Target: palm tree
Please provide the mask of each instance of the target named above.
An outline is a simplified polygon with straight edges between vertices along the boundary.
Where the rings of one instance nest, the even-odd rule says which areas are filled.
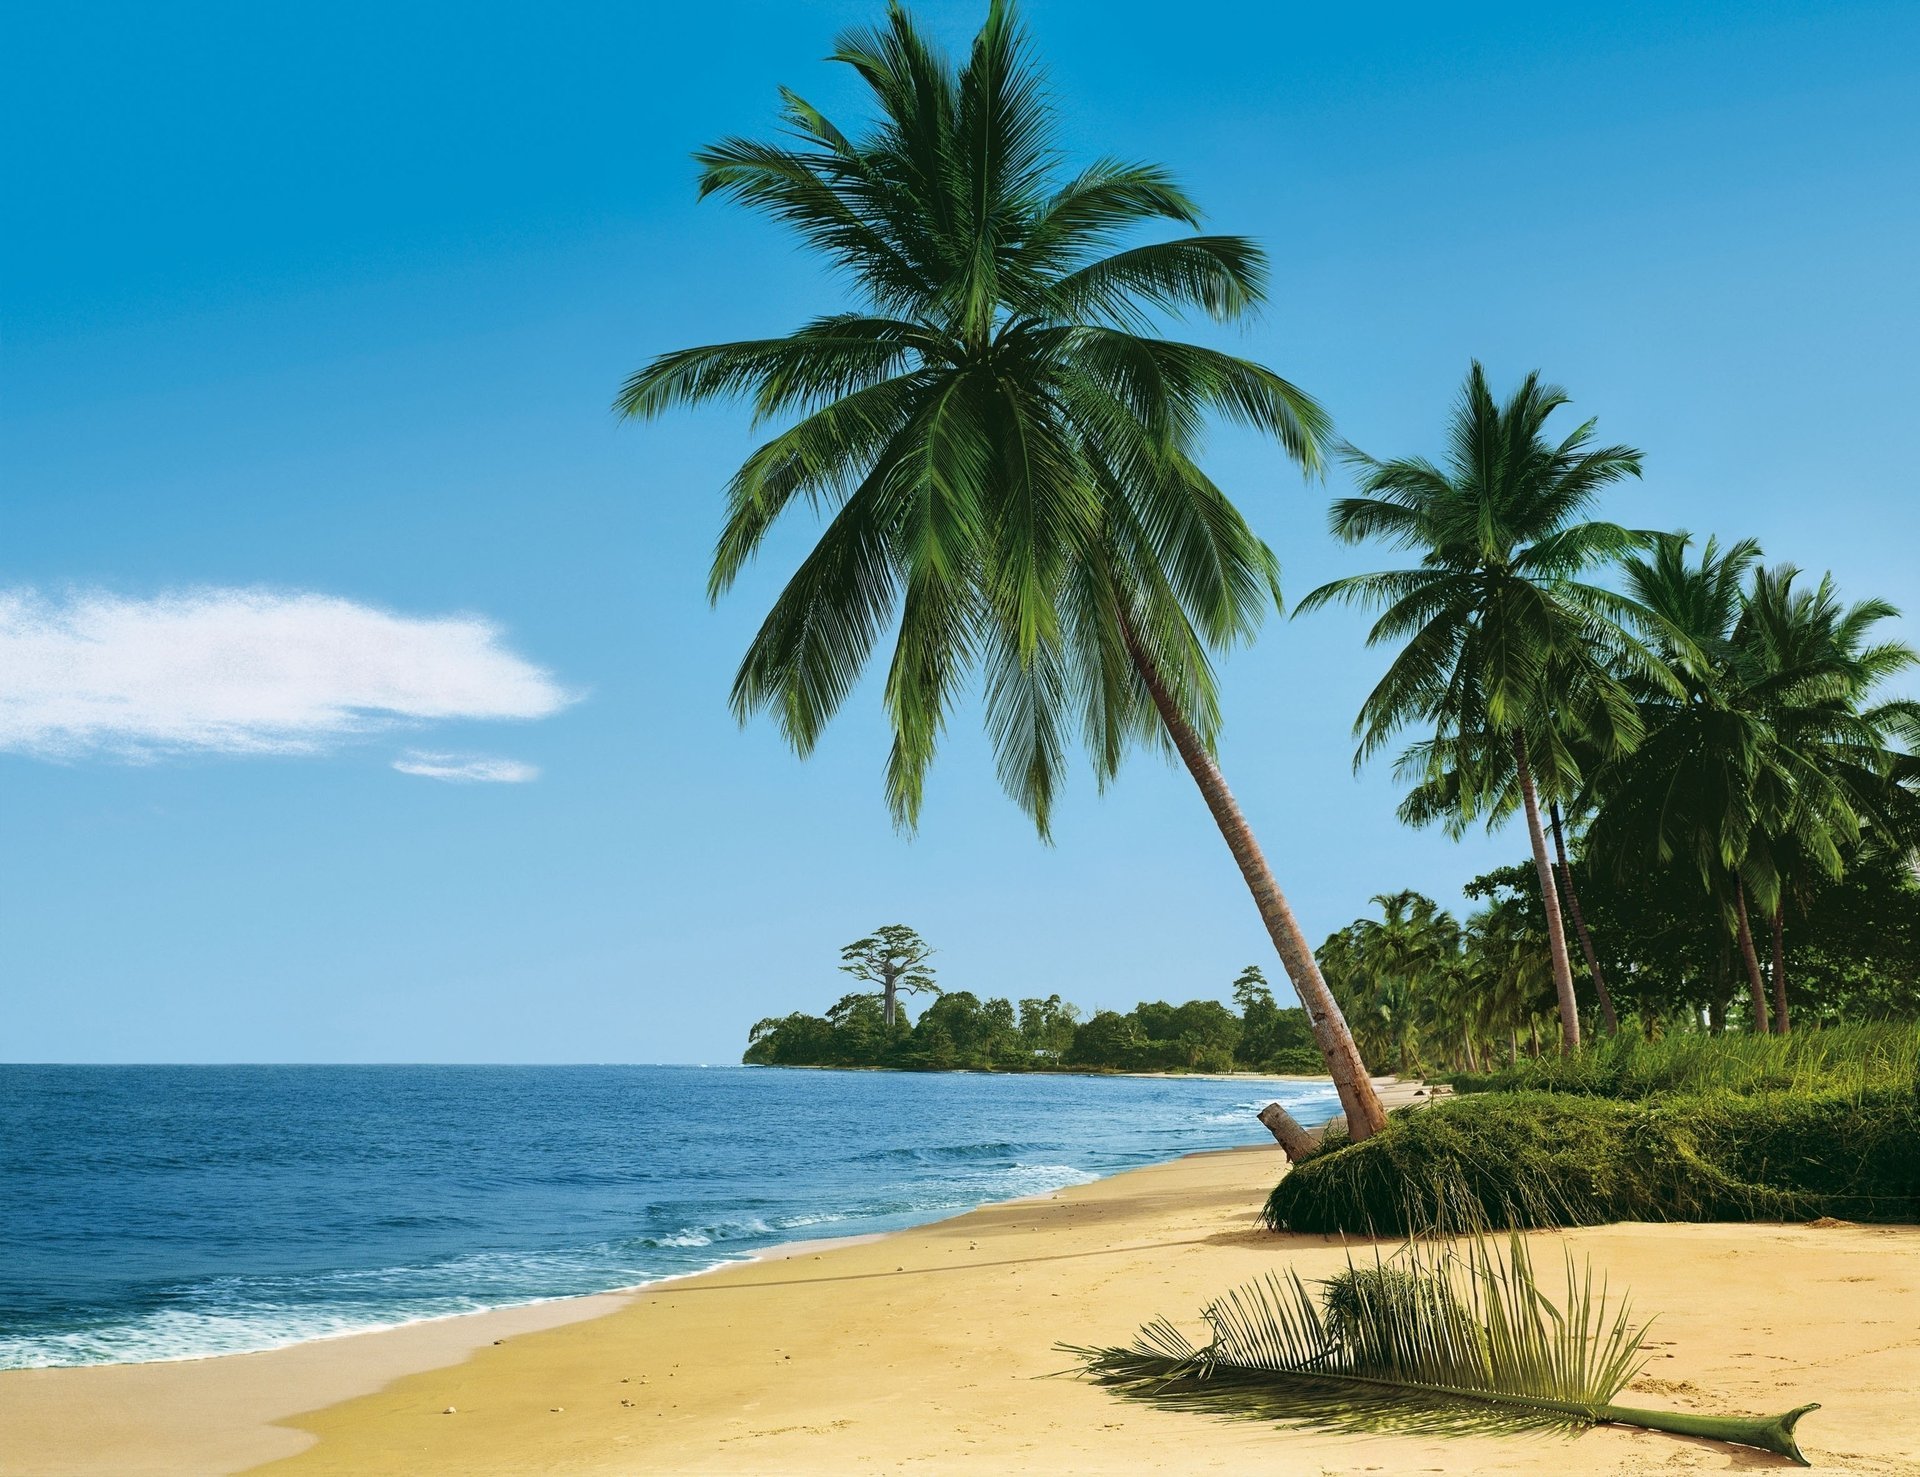
[[[1755,571],[1731,644],[1743,700],[1765,716],[1781,782],[1761,789],[1746,871],[1762,878],[1762,892],[1770,898],[1772,1030],[1783,1035],[1789,1030],[1783,914],[1789,892],[1806,893],[1817,879],[1841,876],[1864,828],[1897,849],[1920,839],[1920,801],[1899,780],[1907,758],[1897,747],[1900,735],[1920,721],[1920,704],[1909,700],[1871,702],[1877,687],[1920,661],[1904,643],[1870,640],[1874,626],[1899,614],[1889,602],[1875,599],[1844,605],[1830,573],[1813,589],[1795,588],[1801,571],[1784,565]]]
[[[1001,782],[1046,836],[1075,718],[1103,784],[1136,741],[1174,750],[1191,772],[1240,869],[1313,1026],[1357,1138],[1385,1123],[1364,1066],[1301,931],[1213,757],[1219,717],[1210,653],[1250,638],[1278,595],[1275,557],[1194,459],[1200,430],[1217,413],[1271,435],[1303,469],[1318,470],[1329,421],[1311,397],[1257,363],[1155,334],[1155,315],[1198,309],[1222,321],[1246,318],[1266,296],[1266,256],[1246,238],[1199,234],[1131,246],[1123,238],[1145,222],[1198,223],[1197,207],[1162,168],[1104,159],[1062,179],[1053,120],[1009,6],[995,1],[963,67],[937,53],[898,4],[877,29],[843,35],[834,52],[870,89],[879,117],[865,136],[848,136],[802,98],[784,94],[788,145],[731,138],[700,152],[701,191],[734,199],[788,224],[860,294],[861,309],[821,317],[786,336],[665,353],[629,379],[617,407],[635,419],[712,398],[746,397],[759,420],[794,417],[734,475],[709,583],[717,599],[797,500],[822,514],[826,524],[752,640],[732,688],[737,717],[768,712],[803,757],[843,702],[888,626],[898,621],[883,697],[893,734],[886,793],[898,824],[916,824],[926,770],[961,686],[978,670]]]
[[[1900,782],[1908,758],[1895,745],[1920,708],[1904,699],[1867,705],[1877,684],[1914,663],[1916,654],[1898,643],[1868,641],[1873,627],[1897,613],[1882,600],[1843,606],[1829,577],[1814,590],[1795,590],[1798,570],[1759,568],[1759,545],[1747,539],[1723,548],[1710,538],[1690,565],[1688,534],[1660,536],[1650,554],[1626,561],[1627,583],[1644,611],[1644,625],[1679,687],[1642,694],[1646,736],[1635,751],[1595,772],[1586,797],[1598,809],[1588,837],[1595,854],[1611,856],[1618,870],[1690,864],[1736,942],[1747,980],[1754,1032],[1784,1031],[1788,1024],[1781,920],[1787,895],[1818,877],[1839,878],[1867,828],[1899,845],[1915,834],[1915,798]],[[1753,921],[1756,907],[1771,925],[1774,947],[1772,1000],[1761,968]]]
[[[1421,1056],[1422,1037],[1442,1022],[1460,952],[1460,929],[1455,920],[1432,899],[1412,890],[1373,896],[1382,917],[1359,919],[1326,941],[1319,952],[1323,973],[1370,1056],[1393,1056],[1397,1070],[1410,1070]]]
[[[1541,951],[1539,934],[1520,896],[1499,897],[1468,918],[1464,930],[1464,974],[1474,993],[1478,1026],[1485,1035],[1506,1033],[1512,1061],[1519,1057],[1518,1032],[1523,1023],[1537,1045],[1537,1020],[1542,1011],[1554,1009],[1555,991],[1548,955]]]
[[[1785,793],[1791,786],[1777,767],[1764,715],[1742,692],[1735,635],[1744,609],[1743,583],[1761,554],[1752,539],[1724,547],[1709,538],[1695,566],[1685,559],[1691,538],[1685,532],[1658,536],[1650,553],[1624,560],[1627,585],[1642,610],[1641,619],[1678,688],[1642,691],[1644,738],[1632,753],[1600,767],[1591,775],[1585,800],[1596,812],[1588,837],[1594,853],[1611,858],[1619,872],[1690,863],[1712,898],[1729,932],[1736,934],[1751,993],[1756,1032],[1768,1030],[1768,1009],[1752,940],[1747,893],[1759,856],[1751,847],[1761,792]]]
[[[1640,454],[1628,446],[1592,446],[1592,420],[1554,444],[1544,435],[1545,422],[1568,397],[1531,373],[1504,406],[1495,401],[1479,363],[1473,363],[1450,430],[1451,452],[1445,468],[1419,457],[1382,462],[1353,451],[1363,495],[1337,500],[1331,517],[1334,533],[1350,543],[1378,537],[1423,556],[1417,568],[1348,577],[1320,587],[1300,603],[1301,611],[1338,599],[1386,607],[1369,633],[1369,644],[1405,643],[1359,715],[1357,766],[1408,724],[1432,724],[1435,756],[1461,763],[1462,805],[1485,809],[1510,759],[1539,876],[1564,1046],[1576,1050],[1581,1031],[1558,894],[1540,815],[1540,794],[1566,795],[1577,781],[1579,747],[1609,755],[1629,749],[1640,733],[1638,713],[1614,669],[1647,667],[1651,659],[1620,623],[1627,602],[1577,576],[1642,545],[1645,537],[1608,522],[1584,520],[1604,487],[1640,471]]]

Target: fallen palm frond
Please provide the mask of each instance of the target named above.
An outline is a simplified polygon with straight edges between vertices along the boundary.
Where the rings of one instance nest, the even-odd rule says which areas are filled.
[[[1632,1324],[1625,1301],[1609,1311],[1607,1291],[1568,1259],[1566,1296],[1558,1305],[1540,1290],[1524,1243],[1516,1235],[1503,1255],[1484,1234],[1456,1243],[1413,1243],[1393,1260],[1345,1270],[1316,1298],[1296,1274],[1268,1277],[1227,1294],[1202,1310],[1212,1336],[1200,1346],[1163,1318],[1143,1327],[1132,1346],[1104,1348],[1060,1347],[1080,1360],[1083,1374],[1127,1396],[1194,1410],[1356,1432],[1408,1431],[1450,1434],[1578,1429],[1601,1423],[1626,1424],[1755,1447],[1806,1463],[1792,1432],[1811,1404],[1771,1418],[1705,1416],[1622,1407],[1611,1403],[1644,1365],[1639,1349],[1646,1326]]]

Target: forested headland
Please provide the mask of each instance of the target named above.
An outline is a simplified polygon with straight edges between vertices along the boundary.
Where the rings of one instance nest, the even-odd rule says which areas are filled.
[[[755,1024],[743,1060],[748,1064],[921,1070],[1229,1072],[1318,1075],[1326,1071],[1303,1008],[1278,1006],[1260,968],[1249,966],[1231,985],[1236,1010],[1212,999],[1142,1002],[1129,1011],[1084,1011],[1055,994],[1042,999],[984,998],[968,990],[942,991],[934,984],[925,946],[912,931],[896,925],[880,932],[905,936],[906,954],[889,954],[860,946],[879,944],[879,936],[848,947],[857,962],[841,966],[878,987],[845,994],[821,1016],[797,1012]],[[886,967],[912,955],[914,961],[900,970],[922,976],[916,992],[936,994],[916,1020],[896,1000],[889,1023]]]

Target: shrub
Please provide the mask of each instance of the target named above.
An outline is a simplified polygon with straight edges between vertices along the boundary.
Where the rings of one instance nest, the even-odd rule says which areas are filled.
[[[1525,1093],[1480,1096],[1394,1114],[1385,1130],[1356,1145],[1336,1135],[1284,1177],[1267,1201],[1264,1218],[1273,1229],[1328,1233],[1401,1234],[1451,1224],[1528,1227],[1642,1221],[1792,1219],[1829,1215],[1856,1220],[1911,1221],[1920,1208],[1920,1100],[1908,1085],[1858,1096],[1800,1094],[1745,1097],[1729,1093],[1637,1103],[1563,1094]]]
[[[1322,1076],[1327,1074],[1326,1063],[1320,1051],[1311,1045],[1284,1048],[1276,1052],[1260,1064],[1262,1070],[1281,1075],[1299,1075]]]

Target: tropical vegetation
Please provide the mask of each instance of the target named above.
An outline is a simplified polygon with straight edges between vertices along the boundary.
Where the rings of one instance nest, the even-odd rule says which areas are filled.
[[[914,828],[945,725],[976,694],[1002,785],[1048,839],[1076,735],[1103,787],[1143,745],[1183,764],[1236,862],[1299,1005],[1284,1008],[1255,967],[1219,999],[1084,1014],[1056,994],[1020,1000],[939,989],[924,941],[898,924],[848,946],[842,965],[869,988],[753,1027],[745,1059],[767,1064],[1008,1070],[1327,1070],[1347,1123],[1280,1185],[1267,1213],[1274,1226],[1369,1231],[1465,1210],[1498,1224],[1701,1215],[1912,1215],[1916,1131],[1911,1022],[1920,1019],[1920,705],[1906,696],[1920,657],[1886,632],[1895,607],[1765,557],[1757,544],[1628,526],[1605,506],[1647,459],[1563,415],[1570,397],[1534,372],[1504,395],[1474,362],[1447,425],[1444,455],[1379,457],[1338,441],[1320,404],[1263,363],[1170,335],[1182,315],[1245,324],[1271,293],[1267,255],[1248,238],[1202,231],[1197,205],[1162,167],[1106,158],[1067,168],[1056,122],[1010,5],[995,0],[966,58],[950,61],[899,6],[834,47],[872,103],[867,123],[847,132],[798,95],[784,94],[784,140],[726,139],[700,152],[700,189],[768,215],[797,234],[851,295],[788,334],[661,353],[626,382],[618,409],[636,420],[710,400],[743,401],[768,433],[729,482],[708,588],[719,600],[782,527],[811,514],[818,526],[748,646],[731,688],[738,719],[766,715],[804,757],[886,647],[879,694],[892,737],[884,793],[897,825]],[[1218,657],[1252,639],[1279,602],[1278,559],[1199,461],[1202,432],[1221,418],[1251,429],[1310,476],[1338,452],[1357,484],[1330,511],[1335,538],[1398,549],[1402,567],[1333,580],[1300,604],[1356,603],[1375,612],[1367,641],[1391,652],[1355,723],[1357,766],[1395,745],[1403,821],[1456,833],[1523,820],[1528,860],[1469,881],[1461,910],[1402,889],[1312,949],[1218,766]],[[1388,1123],[1367,1065],[1492,1088]]]
[[[1886,693],[1920,658],[1876,629],[1899,613],[1885,600],[1843,601],[1831,574],[1811,583],[1791,564],[1763,568],[1758,544],[1632,530],[1591,516],[1605,487],[1642,471],[1639,452],[1593,443],[1591,419],[1558,438],[1545,427],[1568,396],[1531,375],[1503,402],[1475,363],[1450,423],[1446,463],[1350,453],[1362,494],[1335,501],[1332,529],[1349,542],[1379,537],[1421,556],[1417,567],[1341,578],[1311,592],[1302,610],[1342,599],[1382,607],[1368,640],[1399,648],[1357,719],[1358,765],[1407,728],[1417,732],[1395,767],[1409,783],[1400,817],[1458,832],[1525,814],[1533,876],[1498,873],[1466,887],[1489,904],[1462,924],[1417,893],[1381,895],[1382,920],[1358,920],[1322,945],[1321,964],[1368,1060],[1407,1069],[1439,1059],[1458,1070],[1480,1070],[1505,1034],[1506,1056],[1537,1052],[1544,982],[1566,1051],[1580,1049],[1584,1019],[1611,1035],[1622,1028],[1622,1001],[1653,1032],[1694,1023],[1724,1030],[1736,971],[1748,990],[1754,1032],[1790,1029],[1789,979],[1803,966],[1814,1019],[1916,1013],[1916,847],[1920,841],[1920,703]],[[1826,949],[1838,909],[1872,894],[1838,960]],[[1584,998],[1567,942],[1570,923],[1584,962]],[[1622,589],[1594,580],[1611,568]]]
[[[1920,1217],[1920,1103],[1911,1080],[1901,1085],[1863,1090],[1680,1093],[1630,1099],[1535,1091],[1475,1094],[1393,1118],[1387,1130],[1356,1145],[1335,1134],[1280,1181],[1264,1208],[1273,1229],[1364,1234],[1418,1232],[1437,1217],[1479,1216],[1495,1226],[1546,1227],[1633,1221],[1843,1220],[1910,1222]]]

